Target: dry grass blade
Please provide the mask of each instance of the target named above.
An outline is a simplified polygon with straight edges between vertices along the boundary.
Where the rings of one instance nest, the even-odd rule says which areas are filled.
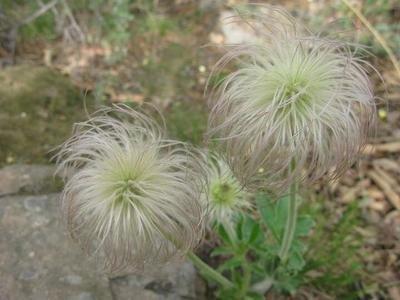
[[[397,72],[399,78],[400,80],[400,64],[397,59],[395,55],[391,49],[388,45],[386,41],[383,37],[373,26],[357,8],[350,4],[348,0],[342,0],[342,1],[360,20],[367,28],[373,35],[382,47],[387,53]]]
[[[394,190],[391,186],[385,179],[381,177],[381,174],[376,171],[370,171],[369,170],[368,175],[383,191],[392,205],[397,209],[400,210],[400,197]]]
[[[364,154],[370,155],[371,154],[375,154],[379,152],[383,152],[394,153],[400,152],[400,142],[388,142],[390,143],[376,144],[367,144],[364,150]]]

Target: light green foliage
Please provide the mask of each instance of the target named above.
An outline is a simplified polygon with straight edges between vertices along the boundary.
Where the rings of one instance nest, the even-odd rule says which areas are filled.
[[[393,10],[396,1],[388,0],[367,0],[363,2],[361,10],[365,17],[372,22],[375,28],[385,39],[391,48],[400,56],[400,24],[394,20]],[[377,55],[384,57],[388,54],[376,40],[371,33],[366,30],[361,34],[359,42],[371,47],[372,52]],[[348,16],[349,13],[347,8],[341,6],[340,9]]]
[[[284,197],[274,202],[265,195],[261,194],[256,197],[256,201],[260,214],[260,218],[245,213],[239,218],[233,231],[220,225],[217,231],[223,244],[212,252],[213,256],[219,255],[225,258],[224,262],[217,269],[227,275],[235,285],[235,289],[218,291],[218,298],[225,299],[263,299],[261,295],[271,289],[286,293],[293,293],[302,281],[302,271],[306,264],[304,258],[307,247],[303,241],[304,238],[309,236],[311,230],[314,226],[314,222],[308,214],[302,214],[298,217],[294,240],[289,255],[289,260],[284,263],[280,262],[279,251],[288,212],[289,197]]]
[[[54,29],[55,27],[55,23],[54,16],[51,14],[45,14],[36,20],[32,23],[26,25],[21,28],[21,34],[23,38],[44,38],[48,40],[50,40],[56,38],[57,36]]]
[[[354,299],[360,296],[361,291],[355,291],[356,284],[363,282],[362,267],[359,255],[362,245],[362,240],[360,235],[354,232],[354,228],[362,222],[357,205],[350,205],[337,222],[331,224],[331,217],[320,203],[312,203],[301,209],[297,221],[297,226],[288,261],[284,264],[279,257],[279,251],[284,231],[288,210],[288,196],[273,202],[267,195],[260,194],[255,198],[260,216],[256,217],[252,215],[244,214],[239,218],[233,231],[220,225],[216,230],[221,240],[221,245],[212,252],[212,256],[220,256],[224,261],[217,269],[228,277],[235,285],[234,289],[226,290],[220,288],[217,292],[217,299],[262,299],[263,292],[272,291],[287,294],[294,294],[299,287],[311,287],[318,290],[324,294],[342,299]]]
[[[121,45],[126,44],[130,37],[129,26],[129,22],[133,20],[134,17],[130,9],[131,0],[115,0],[111,2],[112,7],[110,13],[105,20],[105,27],[109,33],[109,38],[111,43],[115,43],[117,45]]]
[[[56,38],[55,25],[55,21],[53,13],[46,13],[41,16],[37,18],[32,22],[25,25],[20,28],[20,33],[22,38],[31,39],[45,39],[50,40]],[[30,17],[34,12],[40,9],[37,1],[10,0],[6,0],[0,4],[0,9],[4,9],[4,13],[8,18],[9,26],[14,26],[22,21],[26,18]],[[43,1],[44,4],[50,1]]]
[[[356,18],[346,5],[339,1],[333,1],[333,5],[327,6],[320,12],[311,16],[310,22],[315,29],[320,30],[322,24],[326,23],[326,19],[334,15],[337,20],[328,27],[324,28],[332,34],[346,32],[349,36],[353,43],[355,38],[357,43],[370,47],[368,50],[374,54],[382,57],[386,57],[387,53],[368,30],[362,27],[359,29],[355,29]],[[365,0],[359,8],[362,13],[373,25],[376,30],[383,36],[390,47],[398,55],[400,55],[400,23],[396,22],[394,10],[396,6],[396,0]]]
[[[309,241],[309,250],[306,255],[306,265],[303,270],[304,276],[303,280],[304,284],[312,286],[328,294],[333,295],[338,299],[353,299],[357,298],[357,292],[354,287],[366,279],[361,258],[361,252],[363,244],[363,237],[354,229],[358,226],[364,226],[360,214],[357,202],[349,205],[339,219],[332,224],[332,213],[326,210],[322,202],[310,203],[306,209],[313,215],[318,225],[315,230]],[[313,273],[319,276],[308,276]]]
[[[220,224],[214,228],[220,240],[220,245],[212,251],[212,256],[218,258],[218,271],[235,284],[233,289],[218,288],[216,294],[219,299],[264,299],[263,293],[269,291],[293,295],[301,287],[311,287],[338,299],[355,299],[358,295],[353,286],[364,280],[359,254],[363,241],[353,228],[361,223],[357,205],[350,206],[336,223],[332,224],[330,212],[320,203],[308,204],[300,210],[293,242],[286,262],[280,261],[279,254],[288,212],[288,196],[274,201],[264,194],[259,194],[255,200],[259,212],[240,214],[231,228]],[[73,12],[95,38],[95,42],[105,42],[114,48],[111,60],[103,63],[113,69],[119,64],[134,61],[132,67],[128,66],[139,93],[147,98],[170,102],[165,111],[168,132],[173,138],[199,145],[203,144],[203,135],[207,125],[207,111],[202,103],[188,100],[199,84],[196,80],[197,54],[184,40],[186,35],[192,35],[193,23],[197,22],[198,13],[182,16],[167,17],[158,11],[154,1],[138,0],[72,0],[68,2]],[[18,162],[46,162],[50,156],[47,152],[62,141],[71,132],[71,124],[84,118],[83,97],[63,77],[43,68],[34,69],[14,68],[0,74],[0,81],[11,83],[0,86],[0,105],[4,114],[0,119],[0,166],[10,157]],[[387,40],[394,50],[400,51],[400,24],[388,22],[392,3],[388,0],[365,0],[362,9],[364,14],[372,19],[376,28]],[[22,38],[31,39],[41,38],[52,39],[56,37],[56,21],[53,12],[49,11],[21,29]],[[115,72],[102,72],[93,93],[98,105],[109,103],[107,90],[110,86],[120,88],[123,83]],[[12,18],[29,15],[39,8],[37,1],[5,0],[2,4]],[[353,17],[345,6],[336,3],[334,9],[345,17],[338,22],[340,28],[353,28]],[[385,53],[368,32],[364,30],[358,41],[372,46],[373,52],[379,55]],[[232,199],[232,191],[221,186],[211,186],[211,193],[222,202],[226,199]],[[303,80],[293,80],[286,88],[284,95],[288,96],[298,93]],[[211,88],[221,82],[229,72],[224,70],[211,76],[209,83]],[[123,192],[138,192],[130,186],[130,177],[123,180],[119,188]],[[332,12],[327,9],[321,20],[313,16],[315,23],[324,21]],[[301,112],[306,108],[309,98],[304,97],[299,108]],[[178,35],[180,39],[168,39],[169,35]],[[120,197],[117,204],[124,203]]]

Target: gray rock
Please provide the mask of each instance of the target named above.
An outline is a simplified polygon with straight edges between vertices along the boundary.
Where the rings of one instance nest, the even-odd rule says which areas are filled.
[[[39,273],[38,271],[33,269],[28,269],[30,270],[25,270],[21,272],[18,278],[21,280],[28,281],[34,280],[38,278],[39,277]]]
[[[61,281],[68,284],[73,285],[81,285],[82,283],[82,277],[77,275],[68,275],[64,277],[61,277],[60,280]]]
[[[183,263],[171,264],[161,269],[156,273],[149,276],[131,275],[111,279],[111,287],[116,300],[130,300],[139,299],[150,300],[155,299],[159,300],[166,299],[171,300],[194,299],[199,299],[199,296],[201,288],[201,283],[197,277],[196,271],[193,265],[189,262],[185,262]]]
[[[202,282],[198,277],[192,264],[188,262],[175,265],[169,265],[153,276],[126,275],[116,278],[109,279],[97,269],[95,262],[86,257],[76,244],[71,241],[60,221],[59,208],[59,194],[33,195],[6,196],[0,197],[0,253],[0,300],[27,299],[33,300],[52,299],[87,300],[157,300],[204,299],[198,296]]]
[[[201,11],[210,11],[219,9],[225,4],[226,0],[201,0],[198,2],[198,6]]]
[[[92,293],[88,292],[82,292],[75,296],[69,297],[68,300],[96,300],[96,298]]]
[[[46,208],[44,206],[48,197],[47,195],[44,195],[40,196],[36,196],[38,197],[33,196],[29,196],[24,199],[24,208],[32,212],[41,212],[41,211]]]
[[[0,206],[3,211],[3,216],[0,221],[0,299],[39,299],[111,300],[112,298],[108,278],[97,271],[95,264],[83,255],[82,251],[69,239],[59,221],[58,194],[51,194],[46,196],[5,196],[0,199]]]
[[[7,166],[0,170],[0,196],[20,193],[20,192],[37,194],[45,192],[53,192],[57,190],[57,185],[53,176],[55,170],[55,166],[37,165],[13,165],[11,166]]]
[[[257,37],[255,34],[253,29],[244,21],[240,21],[240,19],[235,19],[235,22],[232,22],[232,18],[236,16],[235,12],[230,10],[226,10],[221,12],[219,22],[219,26],[224,36],[224,42],[227,44],[235,44],[252,43],[257,41]]]

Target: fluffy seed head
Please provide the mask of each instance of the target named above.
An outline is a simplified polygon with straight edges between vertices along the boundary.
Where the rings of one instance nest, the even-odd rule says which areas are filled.
[[[216,224],[223,224],[226,228],[228,227],[232,228],[236,217],[244,210],[251,208],[251,205],[249,199],[249,193],[243,188],[238,180],[232,172],[223,158],[216,154],[210,153],[206,159],[208,162],[208,195],[204,194],[202,198],[202,201],[204,208],[208,215],[208,220],[209,228]]]
[[[58,172],[64,176],[66,183],[62,196],[62,210],[71,235],[77,240],[91,253],[104,260],[106,270],[114,272],[126,269],[138,270],[160,264],[182,255],[198,243],[202,233],[202,219],[203,213],[200,202],[200,197],[203,191],[200,182],[202,177],[195,153],[182,143],[164,139],[163,132],[154,122],[144,115],[126,107],[117,106],[113,109],[104,109],[95,114],[89,121],[76,125],[74,135],[62,145],[57,157]],[[73,175],[67,175],[71,169]]]
[[[375,118],[375,103],[370,81],[365,68],[366,64],[351,51],[348,45],[313,35],[303,27],[298,24],[285,12],[279,9],[268,7],[265,13],[247,13],[241,20],[248,22],[258,38],[253,44],[233,46],[218,63],[216,70],[233,61],[239,64],[239,68],[225,78],[220,86],[212,94],[212,110],[209,121],[209,136],[218,139],[222,151],[228,156],[231,168],[241,181],[249,188],[262,187],[283,192],[295,177],[298,182],[310,183],[324,176],[331,178],[339,176],[354,162],[364,145]]]

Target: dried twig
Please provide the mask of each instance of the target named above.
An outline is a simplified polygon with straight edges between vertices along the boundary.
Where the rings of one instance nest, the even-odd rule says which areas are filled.
[[[57,32],[60,32],[61,27],[62,28],[64,21],[64,17],[60,15],[59,11],[58,11],[56,6],[53,6],[51,9],[52,12],[55,18],[57,30]],[[36,1],[40,7],[41,5],[41,7],[45,5],[42,0],[36,0]]]
[[[397,187],[398,185],[397,181],[394,178],[381,168],[375,165],[374,164],[374,169],[381,178],[387,182],[392,186]]]
[[[370,154],[374,154],[380,152],[396,153],[400,153],[400,142],[388,142],[390,143],[376,144],[370,144],[365,147],[364,153],[369,155]]]
[[[68,18],[73,29],[76,34],[79,41],[80,42],[84,42],[85,40],[85,35],[80,27],[77,22],[70,8],[65,0],[60,0],[62,3],[64,7],[65,12]]]
[[[398,74],[399,80],[400,78],[400,64],[395,55],[391,49],[388,45],[386,41],[383,37],[364,16],[361,11],[360,11],[352,5],[350,4],[348,0],[342,0],[342,1],[360,20],[367,28],[373,35],[378,42],[386,52],[388,55],[396,70]]]
[[[383,178],[381,176],[378,172],[374,171],[370,171],[369,170],[368,175],[383,191],[391,203],[396,209],[400,210],[400,196],[394,191],[389,183]]]
[[[400,174],[400,166],[396,161],[385,158],[380,158],[382,159],[374,159],[372,163],[374,167],[378,167],[387,171],[393,172],[399,174]]]
[[[60,0],[54,0],[44,5],[38,10],[31,15],[27,17],[27,18],[23,20],[18,22],[16,26],[19,27],[26,25],[30,23],[47,12],[49,10],[53,8],[59,1]]]

